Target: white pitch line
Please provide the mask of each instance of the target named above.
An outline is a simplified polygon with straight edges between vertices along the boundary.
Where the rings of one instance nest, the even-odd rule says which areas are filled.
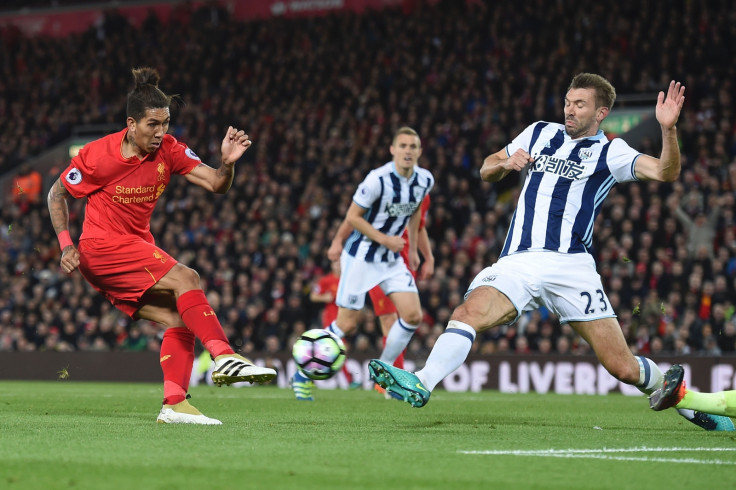
[[[600,459],[622,461],[667,462],[716,465],[736,465],[735,461],[688,458],[677,458],[621,456],[612,455],[618,453],[657,453],[690,451],[691,452],[735,452],[736,448],[688,448],[684,447],[662,448],[636,447],[638,448],[613,448],[591,449],[560,449],[538,450],[496,450],[474,451],[457,451],[462,454],[477,455],[502,455],[571,458]]]

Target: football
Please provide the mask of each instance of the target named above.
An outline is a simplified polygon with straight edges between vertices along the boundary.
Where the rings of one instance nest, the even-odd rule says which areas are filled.
[[[323,380],[331,378],[339,371],[346,359],[346,353],[344,344],[340,338],[325,329],[312,329],[303,333],[295,343],[292,349],[292,357],[304,375],[314,380]]]

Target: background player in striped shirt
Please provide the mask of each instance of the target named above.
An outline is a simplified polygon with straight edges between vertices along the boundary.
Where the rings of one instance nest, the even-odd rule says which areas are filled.
[[[574,77],[564,98],[564,125],[540,121],[532,124],[503,149],[486,158],[480,172],[483,181],[496,182],[512,172],[528,171],[501,255],[497,263],[481,271],[471,283],[464,303],[455,309],[444,333],[439,337],[423,369],[414,374],[393,367],[381,360],[369,362],[370,373],[378,383],[416,407],[426,404],[433,388],[463,363],[478,332],[491,327],[515,322],[522,312],[544,305],[556,313],[562,323],[569,323],[592,347],[602,365],[617,379],[650,394],[662,385],[663,374],[654,362],[642,356],[634,357],[629,349],[603,287],[591,253],[593,224],[607,194],[615,183],[640,180],[671,182],[678,178],[681,168],[676,126],[684,101],[684,86],[672,80],[666,93],[659,92],[655,115],[662,132],[662,150],[659,158],[638,153],[619,138],[609,141],[599,128],[613,106],[616,94],[612,85],[600,75],[581,73]],[[731,420],[721,416],[715,425],[716,430],[734,430]],[[699,418],[688,417],[692,422],[699,423]]]
[[[430,278],[434,273],[434,256],[432,252],[429,237],[425,226],[427,213],[431,199],[428,194],[422,202],[420,210],[421,215],[417,239],[417,248],[422,257],[422,263],[419,272],[409,266],[409,241],[408,230],[404,230],[405,245],[401,252],[401,256],[407,266],[414,277],[422,280]],[[385,347],[386,339],[392,327],[398,323],[398,313],[394,304],[385,294],[380,286],[374,286],[369,293],[374,312],[378,318],[383,336],[383,343]],[[332,241],[327,253],[328,258],[332,261],[339,260],[345,242],[353,230],[346,219],[342,221]],[[392,365],[404,369],[404,350],[394,361]],[[376,383],[375,388],[382,393],[387,393]],[[331,322],[325,322],[324,326],[328,326]]]
[[[171,98],[158,88],[159,74],[152,68],[133,69],[135,85],[127,100],[127,125],[125,129],[87,144],[72,160],[48,193],[49,213],[62,250],[61,267],[68,274],[78,268],[87,281],[120,310],[134,318],[157,322],[166,328],[161,345],[160,362],[164,377],[164,400],[157,421],[161,423],[183,423],[219,425],[220,421],[203,415],[186,400],[194,357],[195,335],[216,361],[211,379],[218,385],[244,381],[263,382],[275,378],[275,370],[253,365],[250,361],[234,353],[220,324],[201,287],[198,273],[179,262],[156,245],[150,230],[150,221],[155,205],[174,174],[184,175],[188,181],[212,192],[225,193],[232,185],[235,163],[252,144],[245,132],[229,126],[221,146],[221,165],[216,169],[204,164],[191,149],[168,134]],[[74,246],[69,233],[69,212],[67,202],[69,196],[87,199],[83,229],[78,248]]]
[[[421,307],[415,281],[410,269],[416,269],[420,262],[417,250],[417,238],[423,200],[433,187],[434,179],[429,171],[417,165],[421,152],[421,141],[415,130],[404,126],[395,133],[390,150],[393,160],[370,172],[356,190],[345,220],[353,231],[346,241],[340,256],[341,272],[336,301],[338,312],[337,319],[325,328],[342,338],[355,332],[367,291],[379,285],[397,308],[399,317],[388,335],[381,359],[392,364],[408,344],[422,317]],[[291,381],[297,399],[310,401],[313,383],[298,370]],[[408,226],[410,268],[401,259],[400,252],[407,242],[402,236]]]
[[[411,268],[409,260],[409,242],[408,229],[404,232],[403,237],[406,242],[401,252],[401,256],[415,278],[422,280],[431,278],[434,273],[434,257],[426,227],[426,217],[431,200],[428,194],[421,203],[421,214],[417,239],[417,248],[422,257],[422,263],[419,271]],[[389,331],[398,319],[398,314],[395,306],[379,286],[375,286],[369,292],[375,315],[378,317],[382,331],[384,344]],[[334,238],[328,251],[328,257],[332,259],[334,257],[339,258],[344,243],[353,230],[345,219],[341,224]],[[403,369],[404,351],[394,361],[393,365]]]

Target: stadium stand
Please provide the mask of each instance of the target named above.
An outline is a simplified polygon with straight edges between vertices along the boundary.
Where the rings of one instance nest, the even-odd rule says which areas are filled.
[[[70,137],[75,126],[89,124],[122,125],[131,67],[143,63],[160,69],[164,91],[181,94],[187,104],[173,111],[172,132],[207,161],[215,161],[224,127],[231,123],[247,129],[255,144],[239,164],[233,189],[225,196],[211,197],[180,179],[171,182],[152,219],[152,233],[169,253],[198,270],[232,344],[245,352],[287,347],[294,331],[318,325],[318,312],[309,300],[309,284],[328,270],[325,252],[361,175],[391,158],[384,152],[396,127],[407,124],[417,129],[424,142],[423,162],[438,180],[427,225],[436,256],[436,276],[420,285],[426,317],[409,349],[416,354],[427,353],[475,273],[498,257],[519,186],[513,177],[492,187],[477,176],[483,157],[497,150],[534,119],[559,120],[567,82],[579,71],[599,72],[611,80],[620,94],[655,94],[674,78],[686,81],[687,101],[679,126],[684,171],[676,185],[633,184],[612,191],[599,218],[594,252],[603,281],[633,351],[684,355],[733,353],[736,348],[736,229],[734,195],[736,188],[736,101],[733,95],[736,7],[727,1],[670,3],[681,15],[671,16],[654,2],[628,0],[607,4],[586,0],[575,3],[585,17],[570,16],[566,0],[540,10],[537,2],[441,2],[425,8],[337,14],[305,19],[280,18],[244,23],[221,17],[216,26],[195,12],[188,21],[166,22],[153,16],[137,29],[118,17],[84,33],[61,39],[30,37],[4,27],[0,32],[0,174],[17,175],[23,164]],[[44,202],[3,194],[0,241],[0,350],[159,350],[156,326],[123,317],[90,288],[77,273],[65,277],[58,268],[59,251]],[[525,315],[514,327],[493,329],[478,337],[475,353],[526,351],[589,353],[587,345],[545,310]],[[380,328],[368,312],[355,348],[380,349]],[[71,206],[72,238],[79,237],[83,202]],[[68,162],[61,160],[42,176],[46,184]],[[640,150],[656,155],[657,141],[644,139]]]

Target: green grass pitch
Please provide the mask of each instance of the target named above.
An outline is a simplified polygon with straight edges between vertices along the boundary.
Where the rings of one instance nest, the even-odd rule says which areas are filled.
[[[426,408],[415,409],[367,390],[345,391],[318,390],[314,403],[295,401],[290,390],[267,386],[239,388],[192,387],[193,403],[207,415],[223,420],[223,426],[156,425],[162,392],[159,384],[1,381],[0,386],[0,489],[270,489],[647,489],[736,488],[736,433],[708,433],[686,422],[672,410],[660,414],[649,410],[644,397],[557,395],[435,392]]]

